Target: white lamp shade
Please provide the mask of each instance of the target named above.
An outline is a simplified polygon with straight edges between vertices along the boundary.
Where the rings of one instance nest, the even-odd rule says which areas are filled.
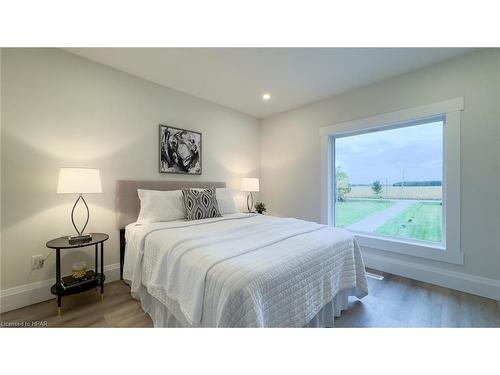
[[[102,193],[102,189],[99,169],[81,168],[60,168],[57,190],[57,193],[75,193],[79,194],[88,193]]]
[[[249,192],[259,192],[259,179],[257,178],[243,178],[241,182],[241,190]]]

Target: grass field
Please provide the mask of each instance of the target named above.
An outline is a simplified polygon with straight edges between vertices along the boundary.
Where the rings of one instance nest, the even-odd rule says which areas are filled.
[[[350,200],[343,202],[337,202],[337,226],[346,226],[357,222],[375,213],[379,212],[396,204],[394,201],[378,200]]]
[[[410,206],[404,210],[397,216],[389,220],[383,225],[376,230],[376,233],[400,237],[438,242],[442,242],[442,207],[441,202],[419,202]]]
[[[387,189],[384,185],[382,192],[382,197],[386,199],[404,199],[427,200],[438,200],[442,199],[442,186],[426,186],[400,187],[388,186]],[[376,198],[370,186],[353,186],[350,193],[346,194],[346,198],[350,199],[361,198]]]

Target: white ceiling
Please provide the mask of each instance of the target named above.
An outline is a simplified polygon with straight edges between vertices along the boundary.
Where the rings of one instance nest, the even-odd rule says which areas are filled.
[[[68,48],[67,51],[160,84],[242,112],[258,118],[263,118],[337,94],[470,52],[473,49],[446,48],[268,48]],[[264,91],[272,94],[271,100],[264,102],[261,97]]]

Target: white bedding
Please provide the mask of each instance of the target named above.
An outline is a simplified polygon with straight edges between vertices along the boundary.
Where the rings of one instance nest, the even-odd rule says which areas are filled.
[[[144,289],[167,308],[183,326],[200,327],[297,327],[304,326],[341,291],[349,290],[360,299],[368,293],[367,284],[361,254],[353,235],[346,231],[296,219],[284,219],[261,215],[231,214],[218,218],[190,221],[183,220],[142,225],[129,224],[126,229],[126,244],[124,278],[131,281],[132,294],[136,296]]]

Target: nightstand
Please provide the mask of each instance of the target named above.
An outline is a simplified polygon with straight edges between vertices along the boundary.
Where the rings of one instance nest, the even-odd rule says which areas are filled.
[[[81,293],[100,286],[101,290],[101,299],[103,298],[105,277],[104,272],[104,261],[103,256],[104,248],[103,243],[110,237],[104,233],[91,233],[92,239],[88,241],[79,243],[70,243],[68,236],[60,237],[49,241],[45,244],[48,248],[55,249],[56,253],[56,282],[51,288],[51,293],[57,296],[58,310],[59,316],[61,312],[61,304],[62,296],[71,295]],[[75,284],[70,288],[63,288],[62,282],[60,254],[62,250],[67,250],[86,247],[95,245],[95,268],[93,274],[83,282]],[[98,272],[98,248],[100,244],[100,272]]]

